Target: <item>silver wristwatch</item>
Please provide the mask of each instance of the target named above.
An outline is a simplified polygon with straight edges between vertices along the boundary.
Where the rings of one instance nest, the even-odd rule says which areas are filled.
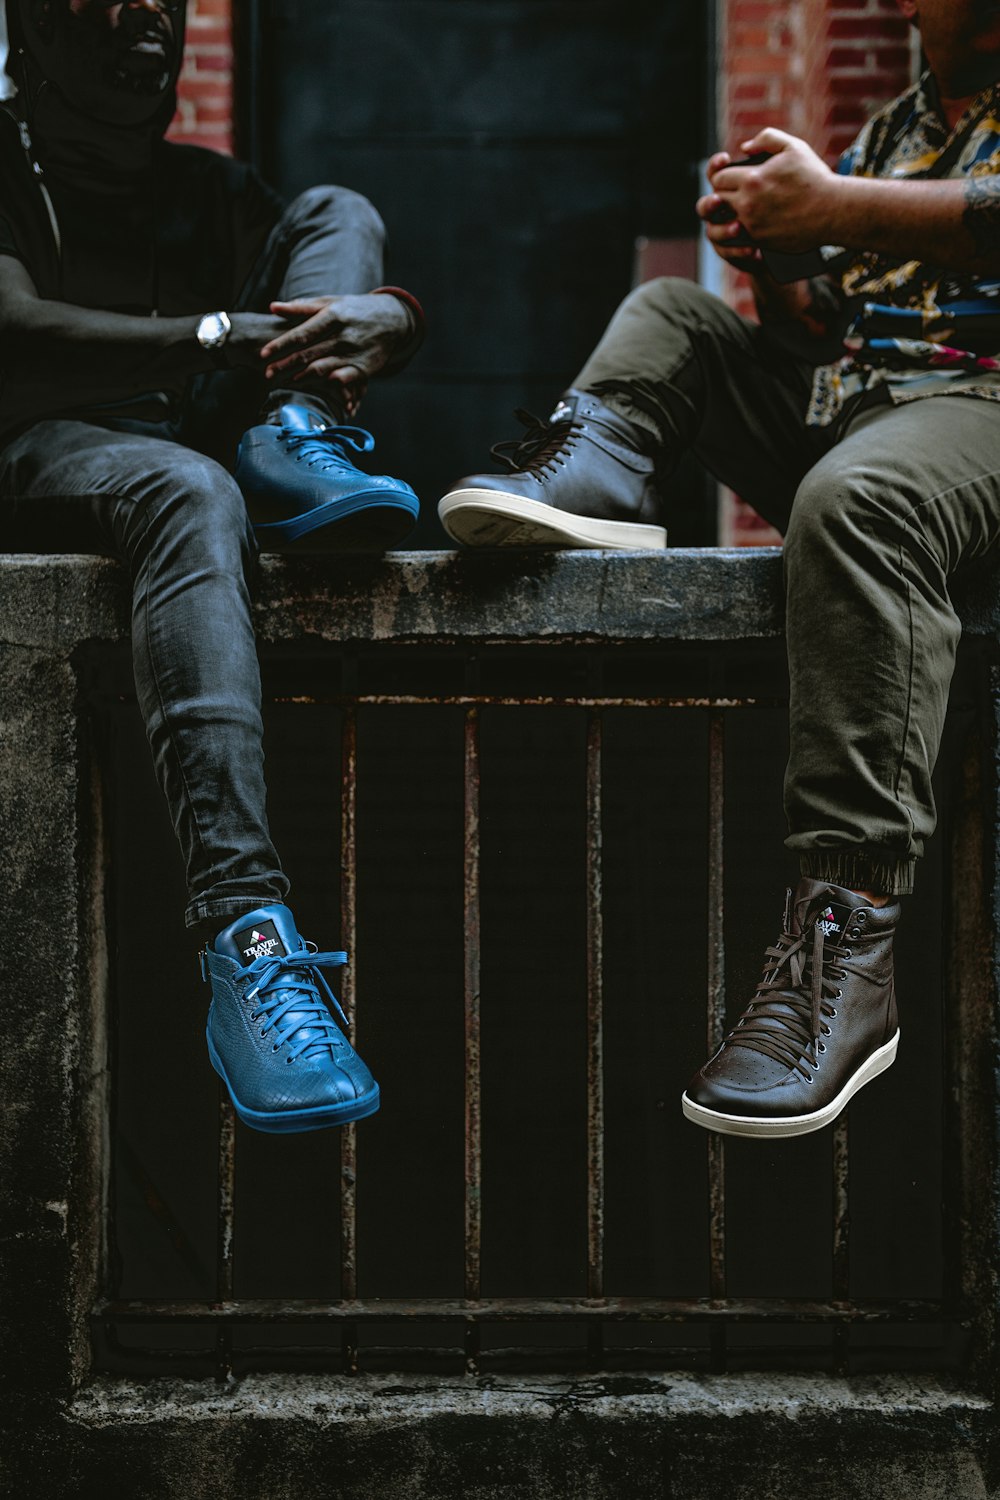
[[[217,356],[221,355],[232,328],[230,317],[223,310],[206,314],[199,321],[196,332],[197,341],[205,351]]]

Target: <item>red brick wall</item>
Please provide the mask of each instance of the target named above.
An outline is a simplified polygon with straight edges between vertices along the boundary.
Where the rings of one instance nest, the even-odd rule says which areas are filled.
[[[770,123],[808,140],[832,163],[852,140],[868,116],[909,84],[911,64],[911,32],[893,0],[723,0],[719,137],[729,150]],[[767,545],[779,539],[743,502],[729,495],[722,500],[720,539],[732,545]],[[731,277],[727,286],[730,299],[743,314],[753,313],[747,278]]]
[[[178,110],[169,132],[170,139],[208,147],[232,154],[232,79],[231,0],[189,0],[187,11],[187,38],[184,64],[178,87]]]
[[[911,75],[911,28],[902,18],[894,0],[827,0],[827,25],[823,48],[828,76],[827,114],[824,122],[823,149],[833,160],[846,148],[871,114],[908,85]]]

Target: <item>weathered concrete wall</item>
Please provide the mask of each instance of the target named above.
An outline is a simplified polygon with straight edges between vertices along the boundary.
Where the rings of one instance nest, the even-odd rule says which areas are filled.
[[[91,795],[88,761],[77,719],[77,682],[71,662],[52,651],[11,643],[8,629],[0,653],[0,797],[4,834],[4,871],[0,915],[6,953],[16,956],[16,966],[8,970],[9,1045],[0,1046],[0,1093],[3,1099],[2,1164],[4,1239],[0,1317],[3,1385],[16,1395],[25,1390],[65,1391],[88,1364],[87,1337],[78,1316],[81,1300],[91,1297],[95,1274],[99,1195],[105,1046],[103,1041],[104,927],[98,859],[99,811]]]
[[[973,1390],[922,1377],[841,1381],[809,1376],[440,1378],[254,1376],[223,1390],[209,1382],[160,1380],[144,1385],[88,1376],[87,1316],[98,1291],[106,1084],[101,822],[92,769],[99,752],[78,691],[91,654],[127,636],[126,582],[117,564],[94,558],[0,559],[0,796],[6,835],[2,919],[7,952],[16,954],[0,1061],[3,1242],[0,1299],[7,1434],[0,1455],[1,1493],[22,1497],[103,1493],[114,1497],[265,1500],[335,1496],[407,1500],[659,1496],[677,1500],[841,1500],[862,1490],[872,1500],[973,1500],[1000,1494],[993,1381]],[[264,646],[321,650],[345,641],[385,644],[580,640],[648,644],[775,639],[781,632],[780,556],[771,552],[693,552],[623,558],[598,554],[499,557],[401,554],[382,560],[263,561],[257,619]],[[996,640],[1000,619],[994,581],[969,580],[960,605],[968,634]],[[990,1193],[970,1184],[981,1209],[982,1291],[992,1289],[997,1252]],[[996,769],[983,806],[996,810]],[[995,908],[995,841],[988,902]],[[989,965],[997,963],[994,920]]]
[[[932,1382],[840,1381],[811,1377],[612,1377],[575,1381],[545,1377],[467,1380],[367,1378],[352,1380],[255,1377],[228,1394],[201,1384],[95,1387],[64,1416],[35,1453],[32,1467],[46,1496],[88,1479],[96,1492],[145,1500],[229,1496],[265,1500],[341,1500],[589,1500],[654,1496],[672,1500],[831,1500],[861,1492],[870,1500],[982,1500],[997,1493],[990,1457],[991,1410],[986,1400],[969,1402]]]

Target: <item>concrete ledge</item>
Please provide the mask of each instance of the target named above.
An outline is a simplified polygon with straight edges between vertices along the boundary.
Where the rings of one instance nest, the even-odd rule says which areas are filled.
[[[261,563],[256,613],[260,639],[267,645],[310,641],[443,644],[474,640],[503,644],[584,640],[596,643],[706,641],[777,638],[784,627],[780,548],[756,549],[683,549],[631,554],[598,552],[399,552],[380,557],[289,558],[266,554]],[[0,555],[0,643],[64,652],[88,641],[121,641],[127,636],[129,616],[127,579],[122,565],[110,559],[67,555]],[[1000,593],[993,569],[970,572],[954,592],[966,634],[988,637],[1000,636]]]

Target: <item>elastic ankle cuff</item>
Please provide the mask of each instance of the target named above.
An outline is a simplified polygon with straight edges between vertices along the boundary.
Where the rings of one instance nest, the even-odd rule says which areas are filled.
[[[274,389],[269,392],[260,410],[260,421],[278,423],[281,409],[286,404],[299,405],[309,410],[327,425],[340,425],[344,422],[345,414],[344,404],[331,392],[318,393],[305,389],[300,388],[286,390]]]
[[[223,897],[193,902],[186,908],[184,916],[185,926],[190,930],[199,931],[203,926],[211,929],[213,934],[229,924],[236,917],[263,907],[283,902],[286,897],[272,893],[255,897]]]
[[[832,883],[848,889],[866,890],[883,895],[907,895],[912,893],[917,863],[915,859],[885,860],[857,852],[840,850],[815,850],[800,855],[800,872],[803,876]]]

